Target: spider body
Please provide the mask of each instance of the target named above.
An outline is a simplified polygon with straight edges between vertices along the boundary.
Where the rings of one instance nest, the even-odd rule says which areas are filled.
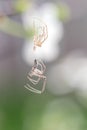
[[[32,67],[31,71],[29,72],[27,77],[29,81],[32,81],[30,82],[34,85],[37,85],[42,78],[43,82],[43,85],[41,90],[36,89],[32,87],[28,84],[24,86],[24,87],[33,92],[36,93],[40,94],[43,93],[44,89],[45,91],[46,80],[46,76],[44,74],[46,68],[43,62],[35,59],[34,61],[34,65]],[[36,79],[34,78],[37,77]]]

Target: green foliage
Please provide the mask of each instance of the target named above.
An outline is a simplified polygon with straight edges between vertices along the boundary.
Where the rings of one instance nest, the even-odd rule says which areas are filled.
[[[58,7],[56,11],[58,19],[60,19],[62,21],[67,21],[68,20],[70,16],[70,12],[68,6],[67,6],[64,4],[58,4]]]
[[[14,6],[15,10],[19,12],[23,12],[27,10],[29,8],[30,4],[28,0],[20,0],[16,1]]]
[[[24,38],[27,39],[32,37],[34,33],[32,32],[34,32],[32,28],[30,28],[26,30],[24,29],[23,25],[10,19],[7,17],[6,16],[3,20],[3,21],[0,22],[0,31],[2,31],[10,35],[15,36],[20,38]]]

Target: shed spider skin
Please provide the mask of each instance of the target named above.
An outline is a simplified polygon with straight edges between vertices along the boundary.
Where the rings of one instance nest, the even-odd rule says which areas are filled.
[[[40,25],[41,24],[38,28],[37,26],[37,32],[36,30],[36,26],[34,21],[33,23],[33,27],[35,31],[34,40],[33,38],[34,44],[33,50],[35,50],[37,46],[40,47],[41,47],[44,42],[48,37],[48,30],[47,26],[44,22],[37,18],[35,20],[39,21]],[[38,34],[39,33],[41,34]]]

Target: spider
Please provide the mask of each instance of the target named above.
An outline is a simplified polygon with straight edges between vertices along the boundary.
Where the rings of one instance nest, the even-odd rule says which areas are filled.
[[[48,37],[48,32],[47,25],[40,20],[38,19],[36,19],[38,23],[39,21],[39,23],[43,25],[38,26],[36,25],[35,27],[35,22],[33,22],[34,30],[36,31],[37,28],[37,32],[39,33],[38,35],[35,31],[36,35],[35,33],[34,38],[33,42],[34,40],[34,45],[33,50],[35,50],[37,46],[40,47],[41,47],[43,43]],[[36,28],[36,26],[37,26],[37,27]]]
[[[34,66],[33,64],[31,71],[29,72],[27,77],[29,81],[32,81],[30,82],[34,85],[37,85],[42,78],[43,82],[42,90],[39,90],[32,87],[28,84],[27,83],[24,87],[29,90],[35,93],[36,93],[40,94],[44,92],[46,84],[46,79],[47,79],[45,75],[44,77],[44,74],[46,67],[43,62],[42,60],[36,60],[35,58],[34,62]],[[34,78],[37,77],[37,79]]]

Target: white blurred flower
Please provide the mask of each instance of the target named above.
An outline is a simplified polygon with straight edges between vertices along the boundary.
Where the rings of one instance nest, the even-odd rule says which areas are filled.
[[[23,21],[25,29],[26,29],[31,26],[32,22],[30,21],[32,21],[32,17],[37,16],[35,17],[39,18],[47,24],[48,30],[48,38],[42,45],[42,47],[37,47],[36,52],[34,52],[32,51],[33,47],[33,40],[29,40],[27,39],[24,46],[23,50],[24,58],[27,62],[31,64],[33,59],[36,57],[39,58],[39,57],[47,61],[48,62],[50,62],[57,58],[59,53],[59,45],[58,45],[63,36],[63,26],[60,20],[58,20],[58,19],[55,14],[56,14],[56,8],[57,8],[55,4],[49,3],[45,3],[47,4],[44,4],[37,9],[37,10],[33,8],[30,12],[30,10],[24,13],[23,17]]]
[[[49,62],[55,59],[55,57],[56,59],[59,53],[59,48],[57,47],[52,46],[54,45],[50,46],[48,45],[50,44],[43,44],[43,46],[39,48],[38,46],[34,52],[33,49],[33,45],[28,43],[29,42],[26,42],[24,47],[23,54],[24,59],[30,64],[32,64],[34,60],[34,59],[38,59],[39,58],[44,60],[48,62]]]
[[[66,93],[72,91],[73,89],[77,89],[85,92],[86,91],[87,93],[87,58],[85,57],[78,56],[78,55],[73,53],[73,55],[70,55],[63,59],[60,64],[53,67],[49,74],[49,84],[51,84],[51,86],[48,88],[51,92],[55,94]],[[53,84],[53,87],[52,85]]]

